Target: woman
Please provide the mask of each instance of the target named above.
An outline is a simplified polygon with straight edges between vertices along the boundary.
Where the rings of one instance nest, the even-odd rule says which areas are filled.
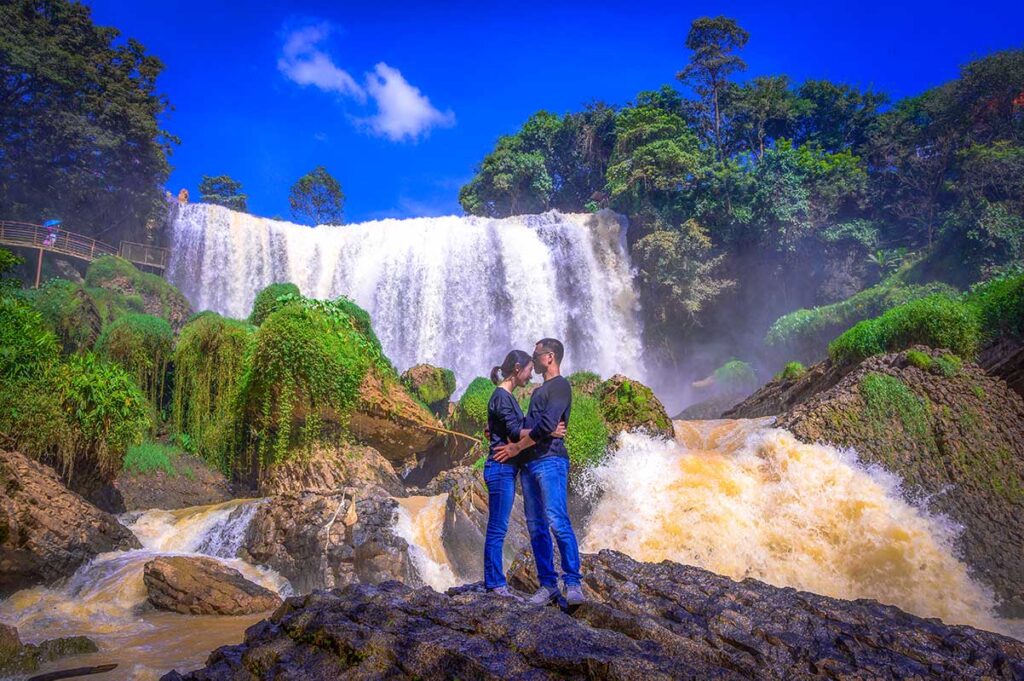
[[[515,483],[520,468],[514,459],[505,463],[494,460],[494,451],[497,446],[520,441],[520,433],[524,428],[524,416],[519,404],[512,394],[513,388],[527,386],[533,373],[533,361],[531,355],[521,350],[510,351],[502,364],[493,368],[490,379],[497,385],[488,403],[488,422],[489,454],[484,467],[484,479],[488,489],[489,501],[489,513],[484,552],[484,579],[487,590],[504,597],[519,598],[508,588],[503,568],[503,545],[515,496]],[[564,437],[565,425],[560,423],[553,436]],[[532,440],[527,435],[522,441],[524,448],[533,445]]]

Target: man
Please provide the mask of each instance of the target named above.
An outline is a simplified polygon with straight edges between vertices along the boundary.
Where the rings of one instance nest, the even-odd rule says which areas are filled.
[[[519,456],[521,482],[526,518],[540,586],[529,602],[540,606],[557,600],[559,592],[553,554],[552,531],[559,548],[566,602],[570,606],[580,605],[585,600],[581,589],[580,562],[577,540],[568,513],[567,502],[569,459],[563,438],[551,437],[561,421],[568,423],[571,409],[571,385],[560,373],[560,365],[564,355],[564,345],[556,339],[544,338],[536,344],[533,359],[535,372],[544,375],[544,383],[533,392],[520,440],[528,436],[536,444],[525,449],[518,441],[495,450],[495,459],[501,462]]]

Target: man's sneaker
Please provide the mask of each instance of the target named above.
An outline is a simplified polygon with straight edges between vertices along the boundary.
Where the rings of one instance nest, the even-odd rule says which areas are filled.
[[[573,607],[583,604],[586,600],[580,585],[570,585],[566,587],[565,599],[567,607]]]
[[[560,591],[555,587],[542,586],[527,600],[528,604],[541,606],[546,605],[557,600]]]
[[[522,602],[524,599],[513,591],[506,585],[487,590],[490,593],[502,597],[512,599],[516,601]]]

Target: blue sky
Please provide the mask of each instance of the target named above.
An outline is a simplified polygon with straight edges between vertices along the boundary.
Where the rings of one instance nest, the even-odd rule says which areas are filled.
[[[743,55],[750,66],[744,77],[785,72],[795,80],[826,78],[879,89],[898,99],[955,77],[960,64],[998,49],[1024,46],[1024,3],[1000,0],[966,4],[941,0],[908,3],[746,2],[574,2],[570,3],[394,2],[219,2],[215,0],[151,3],[92,0],[95,20],[138,39],[167,64],[159,85],[174,107],[164,126],[183,140],[172,156],[171,190],[187,187],[194,197],[202,174],[230,174],[243,183],[252,213],[288,217],[288,190],[297,177],[322,164],[340,180],[347,195],[346,221],[459,213],[458,190],[499,135],[513,132],[532,112],[543,108],[563,114],[595,99],[621,105],[640,91],[671,82],[688,57],[683,42],[692,18],[722,14],[735,17],[752,36]]]

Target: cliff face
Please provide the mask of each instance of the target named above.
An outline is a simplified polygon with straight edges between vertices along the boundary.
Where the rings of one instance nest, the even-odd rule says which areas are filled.
[[[163,681],[278,678],[415,679],[665,679],[876,679],[880,678],[1009,679],[1024,677],[1024,643],[968,627],[948,626],[869,601],[847,602],[748,580],[738,583],[698,568],[671,563],[640,563],[612,550],[584,556],[585,589],[591,601],[568,613],[553,607],[533,607],[464,586],[444,594],[391,582],[377,586],[359,585],[290,599],[268,619],[250,628],[243,644],[220,648],[211,655],[205,668],[183,675],[172,671]],[[518,584],[530,581],[529,574],[522,570],[515,575]]]
[[[992,586],[1003,602],[1003,612],[1016,616],[1024,612],[1024,570],[1020,569],[1024,546],[1024,400],[1000,379],[989,375],[975,364],[959,362],[943,351],[920,346],[907,351],[869,358],[840,378],[832,387],[816,392],[777,418],[777,426],[788,429],[801,440],[854,447],[863,461],[879,464],[900,477],[909,496],[964,526],[959,546],[975,574]],[[807,378],[820,384],[828,380],[827,371],[814,376]]]

